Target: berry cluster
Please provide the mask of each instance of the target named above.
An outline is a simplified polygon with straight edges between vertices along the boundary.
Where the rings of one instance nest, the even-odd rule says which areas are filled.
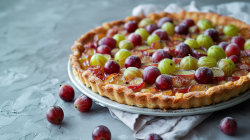
[[[46,116],[47,120],[52,124],[56,124],[56,125],[60,124],[63,120],[64,116],[64,113],[61,107],[57,106],[53,106],[47,109]],[[92,136],[93,140],[111,140],[111,133],[109,129],[106,126],[100,125],[95,128],[94,128],[92,132]],[[77,110],[81,112],[86,112],[91,108],[92,104],[92,99],[91,99],[83,94],[82,94],[75,100],[74,105],[76,109]],[[59,90],[59,96],[63,101],[68,102],[72,102],[74,98],[75,94],[74,89],[69,85],[65,84],[61,86]],[[145,139],[146,140],[162,140],[162,138],[158,135],[153,133],[153,134],[148,135]]]
[[[63,121],[64,115],[64,113],[61,107],[57,106],[53,106],[47,109],[46,116],[48,121],[53,124],[59,124]],[[234,119],[230,117],[225,117],[227,118],[222,119],[220,123],[220,128],[222,132],[228,135],[232,135],[236,132],[237,128],[237,123]],[[93,129],[92,136],[93,140],[111,140],[111,132],[106,126],[100,125]],[[80,111],[81,112],[85,112],[89,110],[91,108],[92,104],[92,99],[82,94],[76,99],[74,103],[76,110]],[[75,94],[74,89],[69,85],[64,84],[60,87],[59,92],[59,97],[63,100],[67,102],[71,102],[74,98]],[[173,83],[167,80],[172,78],[171,77],[167,75],[160,75],[156,80],[156,86],[158,87],[165,88],[169,88],[169,86]],[[161,136],[157,134],[154,133],[148,134],[144,140],[163,140]],[[199,88],[207,88],[203,86]],[[163,83],[165,84],[160,84],[158,85],[158,83]],[[192,90],[192,87],[191,89],[188,90]]]

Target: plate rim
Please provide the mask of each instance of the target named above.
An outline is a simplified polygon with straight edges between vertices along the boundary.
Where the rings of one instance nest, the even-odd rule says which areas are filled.
[[[139,114],[157,116],[182,116],[191,115],[202,114],[217,111],[231,107],[241,103],[249,99],[250,97],[250,92],[249,88],[246,92],[243,93],[239,96],[229,99],[229,100],[214,104],[202,107],[186,109],[168,109],[165,111],[161,109],[140,108],[140,107],[125,105],[127,104],[121,104],[106,97],[104,97],[94,92],[89,88],[82,84],[79,79],[75,79],[77,78],[73,73],[73,68],[69,59],[67,68],[70,79],[75,86],[83,93],[87,96],[96,101],[98,105],[114,108],[123,111]]]

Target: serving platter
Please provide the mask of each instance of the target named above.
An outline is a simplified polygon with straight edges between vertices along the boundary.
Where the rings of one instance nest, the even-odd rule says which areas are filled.
[[[220,110],[234,106],[247,100],[250,98],[250,89],[236,97],[230,99],[226,101],[211,105],[202,107],[186,109],[166,109],[168,110],[157,109],[141,108],[134,106],[130,106],[116,102],[100,95],[99,94],[94,92],[89,88],[84,85],[73,72],[73,68],[70,62],[69,60],[68,65],[68,73],[71,80],[76,87],[84,94],[95,101],[98,104],[102,106],[114,108],[123,111],[140,114],[158,116],[182,116],[200,114],[217,111]]]

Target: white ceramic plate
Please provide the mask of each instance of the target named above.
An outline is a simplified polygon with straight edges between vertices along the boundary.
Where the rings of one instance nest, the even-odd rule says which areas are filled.
[[[68,65],[68,73],[71,80],[77,88],[87,96],[94,100],[98,105],[109,107],[128,112],[132,113],[136,113],[140,114],[158,116],[180,116],[191,115],[200,114],[217,111],[220,110],[236,105],[245,101],[250,98],[250,90],[249,90],[242,94],[227,101],[221,102],[216,104],[203,107],[186,109],[167,109],[167,111],[163,111],[162,109],[157,109],[141,108],[134,106],[130,106],[123,104],[118,103],[109,99],[110,98],[103,97],[98,94],[93,92],[90,88],[87,87],[83,84],[81,82],[75,74],[73,74],[73,69],[69,60]]]

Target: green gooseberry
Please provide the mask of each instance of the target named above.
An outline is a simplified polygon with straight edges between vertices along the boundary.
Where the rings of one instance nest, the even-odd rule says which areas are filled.
[[[174,25],[173,24],[169,22],[165,22],[162,26],[161,29],[165,30],[169,36],[173,36],[174,34]]]
[[[210,67],[208,68],[216,67],[217,61],[213,58],[205,56],[201,57],[200,57],[197,63],[198,68],[203,67]]]
[[[124,65],[125,61],[127,57],[131,56],[131,52],[125,49],[121,49],[116,53],[114,58],[116,62],[120,65]]]
[[[201,46],[202,46],[206,48],[207,49],[209,49],[212,45],[213,47],[214,43],[211,37],[203,34],[200,34],[197,38],[196,40],[200,47]]]
[[[208,57],[214,58],[217,62],[218,61],[223,58],[226,58],[226,54],[224,50],[225,49],[223,49],[220,47],[216,45],[214,45],[210,47],[207,52]]]
[[[218,62],[217,67],[223,70],[225,74],[226,77],[227,75],[227,77],[232,75],[236,70],[236,67],[233,61],[229,59],[222,59]]]
[[[147,39],[147,45],[150,46],[151,46],[151,44],[155,42],[160,40],[159,36],[155,34],[151,34]]]
[[[188,46],[192,49],[193,48],[200,48],[199,45],[196,40],[192,39],[187,39],[183,42],[188,45],[190,45]]]
[[[203,20],[199,20],[197,24],[197,25],[199,29],[200,30],[204,30],[208,29],[213,28],[213,26],[210,21],[206,19],[201,19]]]
[[[140,35],[141,36],[143,41],[146,41],[149,35],[150,35],[146,29],[143,28],[139,28],[134,32]]]
[[[193,57],[190,55],[185,57],[181,60],[180,65],[180,69],[191,70],[196,70],[198,68],[197,65],[197,60]]]
[[[127,40],[122,40],[119,44],[119,48],[121,49],[125,49],[129,50],[134,48],[133,43]]]
[[[235,36],[237,36],[239,31],[237,27],[235,25],[229,24],[230,25],[226,25],[223,30],[224,34],[232,37]]]
[[[250,49],[250,39],[249,39],[245,42],[244,49],[245,50]]]
[[[118,47],[120,42],[123,40],[125,40],[125,37],[124,36],[120,34],[117,34],[113,36],[113,39],[115,39],[117,43],[116,42],[116,47]]]
[[[128,67],[124,72],[124,77],[126,81],[128,81],[134,79],[136,77],[142,78],[142,73],[138,68],[134,67]]]
[[[176,68],[175,67],[175,63],[170,59],[166,58],[162,60],[161,60],[158,65],[158,69],[160,70],[161,74],[173,74]]]
[[[93,55],[90,60],[90,65],[93,66],[98,65],[102,67],[104,67],[104,66],[107,61],[107,59],[101,54],[97,53]]]
[[[140,28],[146,27],[146,26],[151,24],[155,24],[156,23],[152,20],[148,18],[145,18],[140,21],[138,27],[139,25],[139,29]]]

